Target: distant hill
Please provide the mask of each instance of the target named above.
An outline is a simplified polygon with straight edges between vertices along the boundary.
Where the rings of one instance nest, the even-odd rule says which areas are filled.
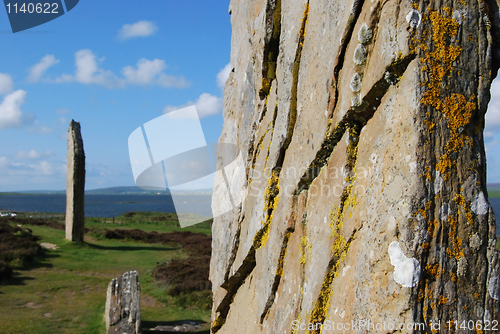
[[[89,195],[120,195],[133,194],[138,195],[167,194],[171,194],[170,190],[160,191],[162,190],[145,190],[135,186],[124,186],[122,187],[115,187],[87,190],[85,193]],[[0,192],[0,196],[3,195],[28,194],[36,195],[43,194],[65,194],[65,190],[37,190],[33,191],[5,192]],[[500,183],[492,183],[488,185],[488,191],[489,197],[500,198]],[[191,195],[198,195],[202,194],[204,195],[211,194],[211,189],[203,189],[196,191],[187,190],[179,191],[174,191],[174,194]]]
[[[91,195],[110,195],[131,194],[170,194],[170,190],[145,190],[135,186],[124,186],[122,187],[114,187],[88,190],[84,193]]]
[[[167,195],[171,193],[170,190],[145,190],[135,186],[123,186],[121,187],[115,187],[86,190],[84,194],[91,195],[124,195],[128,194],[141,195],[146,195],[161,194]],[[0,192],[0,195],[4,195],[29,194],[33,195],[50,194],[59,194],[64,195],[66,190],[34,190],[32,191],[4,192]],[[174,191],[175,194],[195,195],[204,194],[211,194],[211,189],[204,189],[195,191],[190,190]]]

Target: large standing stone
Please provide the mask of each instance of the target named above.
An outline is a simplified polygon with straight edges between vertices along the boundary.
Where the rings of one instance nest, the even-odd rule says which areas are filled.
[[[66,195],[67,199],[66,208],[66,239],[73,241],[84,241],[84,202],[85,180],[85,156],[83,142],[79,123],[72,120],[69,125],[67,159],[67,182]]]
[[[141,292],[137,271],[130,271],[112,280],[108,286],[105,310],[106,334],[136,334],[141,332],[140,292]]]
[[[306,333],[319,333],[322,325],[370,323],[377,328],[339,329],[334,332],[385,333],[416,323],[425,326],[397,331],[406,333],[435,331],[439,319],[442,333],[454,332],[455,324],[479,327],[494,319],[499,309],[498,256],[495,250],[495,218],[488,202],[483,131],[491,81],[496,75],[500,62],[498,0],[341,0],[232,0],[229,8],[233,30],[230,75],[224,91],[224,124],[220,142],[236,143],[245,157],[247,173],[226,175],[231,184],[247,184],[245,199],[238,210],[214,219],[210,278],[213,284],[212,333]],[[218,163],[230,162],[230,156],[221,151]],[[213,206],[224,205],[222,197],[213,196]]]

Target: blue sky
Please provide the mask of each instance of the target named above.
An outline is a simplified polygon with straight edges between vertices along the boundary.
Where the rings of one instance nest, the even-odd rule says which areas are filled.
[[[136,128],[168,111],[190,104],[196,103],[207,142],[217,142],[222,128],[222,88],[230,57],[231,26],[228,11],[229,1],[178,1],[156,0],[145,1],[131,0],[109,1],[86,0],[80,2],[72,11],[50,22],[23,32],[12,34],[6,12],[0,8],[0,104],[0,191],[13,191],[39,189],[64,189],[68,122],[73,119],[81,123],[87,162],[87,189],[134,184],[128,151],[128,137]]]
[[[227,74],[230,55],[231,24],[228,12],[229,0],[206,1],[138,0],[86,0],[80,2],[72,11],[50,22],[23,32],[12,34],[6,12],[0,8],[0,117],[0,191],[13,191],[46,189],[61,190],[65,188],[65,172],[68,122],[73,119],[81,123],[87,160],[87,189],[134,185],[128,150],[128,137],[136,128],[168,111],[196,103],[207,142],[217,142],[222,128],[222,87]],[[485,134],[488,163],[488,182],[500,182],[500,83],[498,79],[494,84]]]

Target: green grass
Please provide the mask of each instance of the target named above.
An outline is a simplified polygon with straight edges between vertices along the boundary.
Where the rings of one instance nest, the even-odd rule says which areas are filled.
[[[147,232],[155,231],[161,233],[165,233],[177,231],[187,231],[208,234],[206,235],[211,235],[211,224],[206,222],[183,228],[180,227],[177,220],[175,220],[175,216],[169,216],[172,214],[156,213],[142,213],[126,214],[114,218],[114,224],[113,222],[113,218],[86,218],[85,226],[88,228],[113,229],[117,228],[124,229],[140,229]]]
[[[15,277],[6,285],[0,285],[0,315],[1,333],[17,333],[21,334],[36,333],[105,333],[104,310],[107,286],[111,279],[131,270],[137,270],[142,290],[141,299],[142,321],[153,322],[181,320],[187,319],[209,321],[210,310],[194,308],[190,309],[178,306],[178,301],[167,295],[164,287],[156,286],[151,277],[151,272],[158,262],[167,262],[172,259],[185,258],[186,254],[180,248],[129,241],[99,240],[87,236],[84,244],[70,242],[64,239],[64,232],[42,226],[30,226],[34,235],[41,236],[41,241],[57,245],[59,249],[46,251],[46,255],[38,260],[30,269],[17,271]],[[123,224],[89,223],[89,225],[98,224],[120,228],[137,228],[161,231],[175,230],[175,226],[167,224]]]

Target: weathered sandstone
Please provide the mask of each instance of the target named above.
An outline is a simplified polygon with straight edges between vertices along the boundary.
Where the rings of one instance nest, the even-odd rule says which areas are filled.
[[[222,143],[236,143],[243,154],[247,173],[226,175],[231,184],[245,184],[245,195],[239,209],[214,219],[210,278],[213,284],[212,333],[305,333],[309,322],[316,327],[308,332],[319,333],[321,324],[368,321],[373,324],[402,324],[423,323],[429,332],[433,322],[441,321],[441,333],[451,333],[447,321],[491,322],[499,311],[498,256],[495,250],[495,220],[486,192],[486,167],[483,132],[490,85],[500,65],[500,23],[497,0],[393,0],[286,0],[232,0],[229,8],[233,28],[231,62],[232,71],[225,85]],[[230,154],[219,152],[219,164],[230,162]],[[406,327],[380,332],[420,332]],[[376,332],[367,328],[357,328],[354,333]],[[214,197],[215,205],[225,205],[220,197]],[[302,330],[293,324],[304,323]],[[334,332],[325,327],[322,333]]]

